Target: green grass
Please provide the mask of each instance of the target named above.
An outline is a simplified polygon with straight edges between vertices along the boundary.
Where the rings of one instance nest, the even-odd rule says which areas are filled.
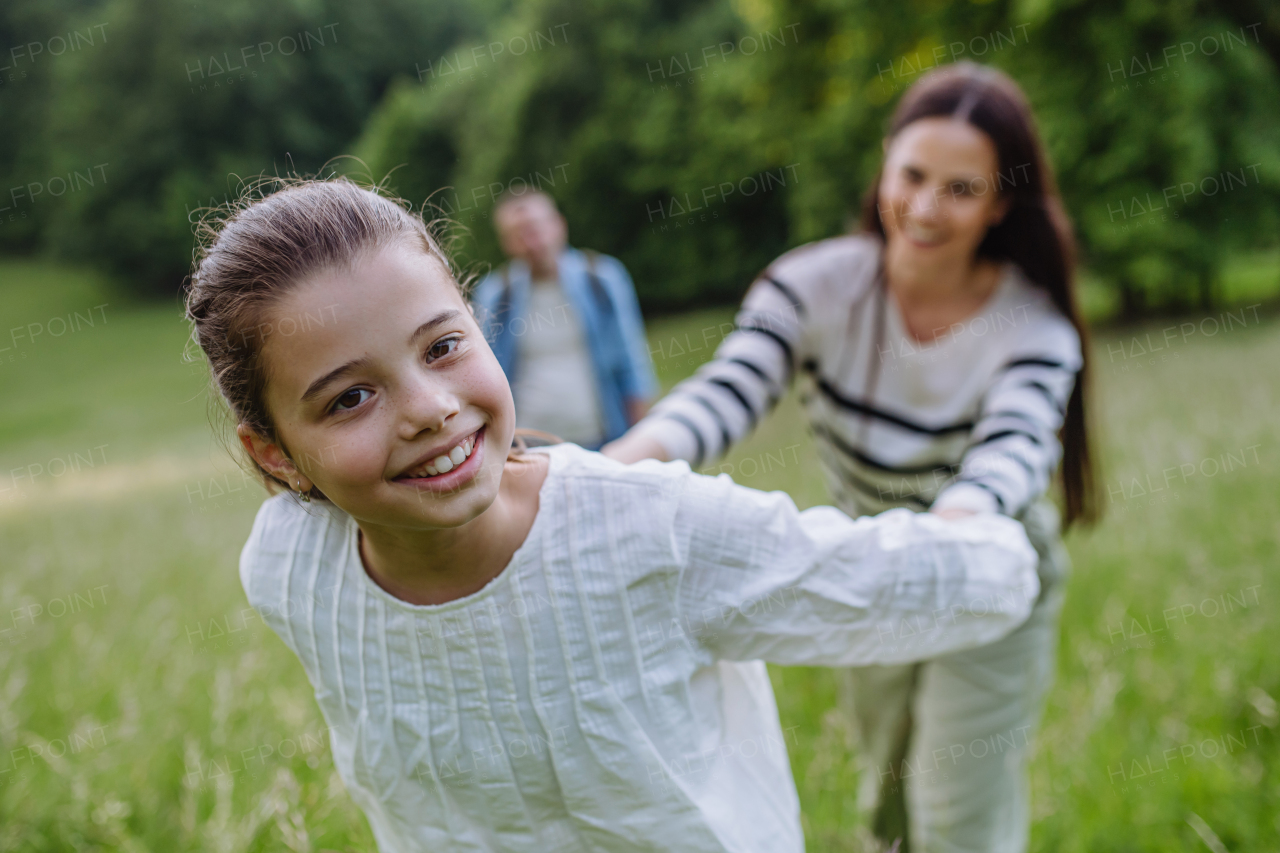
[[[373,850],[371,834],[334,773],[318,710],[300,665],[276,637],[247,613],[235,565],[262,493],[239,477],[209,432],[203,375],[180,359],[186,336],[177,306],[106,307],[106,322],[0,353],[0,377],[5,399],[0,421],[0,850]],[[1059,667],[1033,764],[1034,851],[1209,850],[1187,821],[1197,814],[1231,851],[1275,850],[1280,840],[1276,697],[1280,697],[1275,543],[1279,537],[1280,322],[1263,320],[1210,337],[1196,333],[1155,354],[1138,354],[1132,341],[1159,340],[1169,323],[1096,335],[1097,433],[1110,513],[1095,530],[1074,532],[1068,541],[1075,565],[1063,620]],[[811,851],[859,850],[853,796],[859,776],[856,745],[839,707],[837,674],[820,668],[772,670],[784,727],[798,726],[792,756]],[[727,461],[739,483],[790,492],[803,507],[828,500],[793,396]],[[0,348],[9,329],[112,301],[93,278],[44,266],[1,264]],[[650,327],[661,378],[667,387],[706,358],[731,310],[664,318]],[[1181,613],[1195,611],[1144,637],[1134,625],[1162,627],[1168,607]],[[1166,771],[1128,779],[1137,764]],[[53,476],[62,458],[81,470]]]

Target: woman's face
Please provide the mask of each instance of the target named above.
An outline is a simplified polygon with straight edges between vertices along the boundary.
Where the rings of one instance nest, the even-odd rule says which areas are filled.
[[[461,526],[481,514],[495,499],[515,427],[514,405],[507,380],[446,268],[435,258],[408,245],[395,245],[360,256],[349,268],[331,267],[298,283],[264,319],[276,331],[265,338],[263,355],[267,378],[265,397],[284,449],[241,430],[242,439],[265,467],[295,487],[316,485],[333,503],[361,522],[394,527],[419,529]]]
[[[886,143],[886,156],[879,191],[879,210],[886,234],[890,255],[930,263],[971,263],[989,227],[998,223],[1008,209],[1008,202],[996,192],[1000,184],[1019,179],[1016,166],[1012,175],[999,179],[997,150],[989,137],[969,123],[946,117],[934,117],[913,121]]]

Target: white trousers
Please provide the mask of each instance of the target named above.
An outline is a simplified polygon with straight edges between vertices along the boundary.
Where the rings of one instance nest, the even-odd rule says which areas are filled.
[[[871,829],[887,850],[900,837],[897,853],[1023,853],[1027,849],[1030,817],[1029,786],[1026,769],[1045,694],[1053,679],[1059,619],[1069,561],[1058,534],[1056,509],[1043,500],[1031,508],[1022,520],[1040,556],[1041,593],[1029,620],[1002,641],[912,665],[846,669],[846,696],[851,696],[853,721],[859,734],[863,764],[858,804],[868,815]]]

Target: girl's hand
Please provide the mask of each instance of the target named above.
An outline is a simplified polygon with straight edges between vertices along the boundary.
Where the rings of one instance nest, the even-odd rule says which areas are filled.
[[[974,510],[958,508],[949,508],[951,509],[930,510],[930,512],[948,520],[955,520],[978,514]]]
[[[625,464],[631,464],[647,458],[652,458],[661,461],[670,461],[664,447],[655,439],[632,431],[603,446],[600,451],[604,455]]]

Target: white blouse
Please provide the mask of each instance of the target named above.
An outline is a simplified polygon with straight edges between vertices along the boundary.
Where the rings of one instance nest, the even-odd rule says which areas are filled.
[[[786,664],[848,666],[924,659],[997,640],[1025,620],[1038,593],[1035,554],[1018,522],[991,513],[956,523],[902,509],[856,520],[829,506],[798,511],[791,498],[692,473],[686,464],[648,461],[628,467],[568,443],[545,449],[551,462],[534,525],[506,568],[478,592],[445,604],[420,607],[393,597],[368,578],[357,551],[357,524],[331,504],[302,505],[286,493],[264,502],[241,557],[241,578],[250,602],[302,661],[330,730],[335,764],[383,851],[801,851],[804,847],[796,792],[765,661]]]

